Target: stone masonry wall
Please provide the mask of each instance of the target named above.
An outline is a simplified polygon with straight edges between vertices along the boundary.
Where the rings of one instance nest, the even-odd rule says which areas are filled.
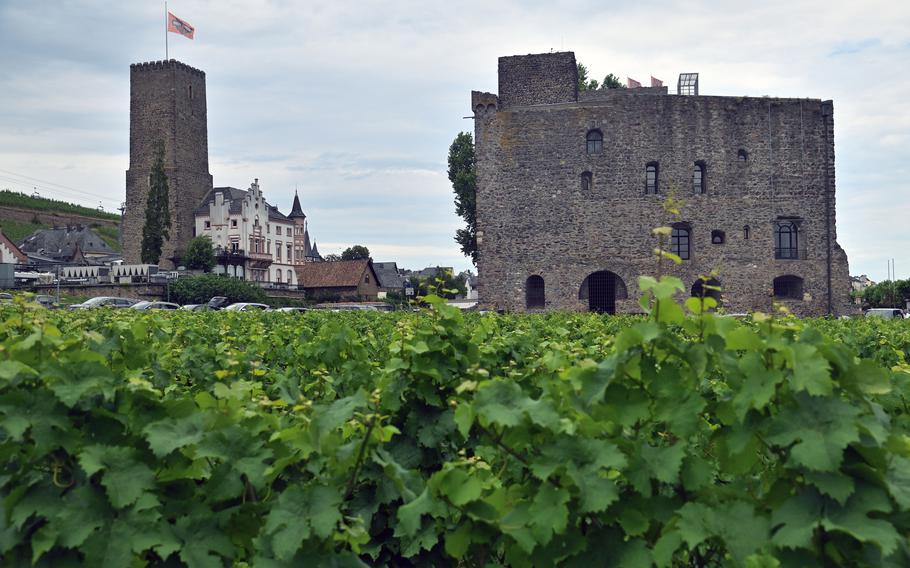
[[[612,89],[593,100],[532,106],[486,93],[473,93],[478,179],[477,207],[480,299],[489,307],[517,311],[525,310],[525,279],[534,274],[544,277],[547,309],[588,310],[587,301],[578,298],[584,277],[599,270],[610,270],[624,280],[629,299],[617,301],[617,311],[639,311],[637,277],[657,273],[652,228],[675,222],[687,223],[691,231],[691,260],[663,269],[692,287],[700,275],[717,269],[725,308],[732,312],[771,309],[774,277],[790,274],[803,278],[804,298],[785,301],[796,314],[851,313],[847,257],[835,240],[833,106],[830,100],[663,95],[639,96],[631,89]],[[775,260],[773,231],[779,217],[800,217],[800,246],[806,252],[800,260]],[[659,162],[659,195],[645,195],[645,167],[648,162]],[[691,177],[697,160],[706,166],[706,194],[695,194]],[[592,129],[603,131],[603,152],[586,154],[586,133]],[[671,191],[685,202],[677,219],[664,212],[662,204]],[[711,230],[725,231],[725,244],[711,244]],[[593,188],[582,190],[581,173],[592,173]],[[747,161],[738,160],[739,149],[748,153]]]
[[[123,222],[123,248],[124,260],[129,263],[139,263],[146,202],[149,188],[148,180],[158,140],[165,143],[165,171],[168,178],[171,221],[170,237],[164,243],[160,265],[164,268],[172,268],[175,260],[181,256],[193,234],[195,224],[193,212],[212,187],[212,178],[208,168],[207,121],[205,73],[174,60],[131,65],[130,130],[130,166],[126,174],[126,205]]]
[[[503,57],[499,58],[499,99],[503,105],[533,105],[575,101],[577,97],[577,87],[578,77],[574,54],[569,52],[536,55]]]

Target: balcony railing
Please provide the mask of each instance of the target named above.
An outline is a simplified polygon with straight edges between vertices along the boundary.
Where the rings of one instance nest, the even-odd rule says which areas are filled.
[[[775,247],[775,259],[784,260],[805,260],[807,257],[807,252],[805,248],[791,247]]]

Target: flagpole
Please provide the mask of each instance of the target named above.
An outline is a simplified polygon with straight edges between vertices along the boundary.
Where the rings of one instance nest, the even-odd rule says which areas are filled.
[[[167,19],[168,19],[167,2],[166,0],[165,1],[165,17],[166,23],[165,27],[166,49],[166,56],[165,61],[169,61],[168,42]]]

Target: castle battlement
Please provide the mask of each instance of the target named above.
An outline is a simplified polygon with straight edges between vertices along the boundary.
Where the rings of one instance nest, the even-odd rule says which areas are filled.
[[[172,68],[176,68],[199,76],[205,78],[205,72],[199,69],[190,66],[174,59],[137,63],[130,65],[131,72],[139,72],[154,71]]]

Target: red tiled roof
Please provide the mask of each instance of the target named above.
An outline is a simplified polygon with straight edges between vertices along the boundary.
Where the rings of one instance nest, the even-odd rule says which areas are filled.
[[[374,282],[376,277],[369,259],[344,261],[311,262],[295,267],[299,285],[308,288],[349,287],[356,287],[361,283],[365,271],[369,270]]]

